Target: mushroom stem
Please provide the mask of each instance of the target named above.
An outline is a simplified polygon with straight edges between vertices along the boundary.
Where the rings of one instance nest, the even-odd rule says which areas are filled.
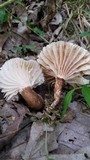
[[[54,100],[52,104],[51,105],[52,110],[54,107],[55,109],[55,107],[59,102],[61,94],[62,89],[64,82],[64,80],[59,78],[56,78],[56,80],[54,88]]]
[[[43,108],[44,104],[43,98],[39,95],[33,90],[29,87],[28,87],[24,89],[20,92],[21,95],[24,99],[28,105],[28,107],[36,110],[41,110],[39,109]]]

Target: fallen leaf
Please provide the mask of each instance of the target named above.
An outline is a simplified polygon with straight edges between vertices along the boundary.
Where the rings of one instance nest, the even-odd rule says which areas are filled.
[[[47,152],[45,148],[47,147],[48,151],[49,152],[50,152],[58,148],[57,138],[60,133],[64,130],[65,126],[66,125],[60,124],[56,126],[52,125],[52,126],[48,124],[41,122],[38,121],[33,123],[31,128],[30,137],[25,150],[22,157],[23,157],[24,160],[37,159],[37,157],[39,157],[47,154],[45,153]],[[46,139],[46,135],[47,133],[47,137]]]
[[[9,34],[7,33],[3,33],[5,34],[0,34],[0,52],[2,52],[3,46],[8,38],[9,36]]]
[[[57,12],[56,14],[50,23],[50,24],[55,25],[60,25],[58,24],[62,23],[62,17],[60,13],[61,12]]]
[[[4,129],[1,135],[0,136],[0,149],[4,147],[3,146],[7,144],[14,135],[19,131],[19,127],[21,123],[22,122],[24,117],[25,117],[25,114],[29,114],[29,110],[22,105],[18,104],[14,102],[13,104],[5,103],[2,109],[0,109],[0,114],[1,112],[0,117],[1,117],[6,120],[6,125],[7,123],[6,130]]]

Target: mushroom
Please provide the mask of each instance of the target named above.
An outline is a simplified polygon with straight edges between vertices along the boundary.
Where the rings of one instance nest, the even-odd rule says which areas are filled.
[[[46,80],[48,80],[51,82],[55,81],[54,90],[54,100],[51,106],[53,108],[59,103],[62,89],[64,82],[74,85],[73,84],[83,85],[89,83],[89,80],[87,80],[82,76],[85,74],[89,74],[90,76],[90,54],[88,51],[77,45],[69,42],[59,41],[58,42],[54,42],[50,44],[43,48],[43,49],[39,55],[37,60],[42,67],[43,71],[44,75],[45,73]]]
[[[41,96],[36,93],[33,89],[39,85],[40,85],[44,82],[44,78],[41,67],[40,66],[37,61],[33,60],[28,61],[24,60],[21,58],[14,58],[5,62],[1,68],[0,73],[0,87],[5,95],[6,100],[10,100],[13,96],[15,96],[19,93],[24,99],[28,105],[30,107],[37,110],[42,108],[44,103],[44,102]]]

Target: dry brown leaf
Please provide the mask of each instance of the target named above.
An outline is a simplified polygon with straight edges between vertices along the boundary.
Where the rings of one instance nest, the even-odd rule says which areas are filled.
[[[18,104],[14,102],[13,104],[5,103],[5,104],[1,110],[0,111],[1,115],[0,116],[1,117],[6,120],[7,124],[6,126],[6,130],[5,131],[5,126],[2,133],[0,136],[0,149],[3,148],[4,145],[8,143],[11,138],[19,131],[19,127],[21,123],[22,122],[24,117],[25,117],[25,114],[29,114],[29,110],[25,107],[22,105]]]
[[[0,52],[2,52],[3,47],[5,43],[9,36],[9,34],[7,33],[3,33],[5,34],[0,34]]]
[[[55,14],[56,10],[56,0],[52,0],[52,2],[51,4],[51,0],[48,0],[47,3],[47,15],[40,21],[41,27],[42,25],[43,30],[47,31],[47,29],[48,27],[47,28],[48,23],[52,20]]]
[[[24,152],[23,156],[22,156],[24,160],[37,159],[37,157],[43,156],[46,155],[46,151],[45,146],[46,144],[48,148],[48,152],[50,152],[58,148],[57,139],[58,135],[63,131],[66,125],[60,124],[55,127],[54,125],[51,126],[48,124],[37,121],[38,122],[34,122],[31,128],[30,137],[26,147],[26,150]],[[46,131],[47,133],[47,139],[46,136]]]

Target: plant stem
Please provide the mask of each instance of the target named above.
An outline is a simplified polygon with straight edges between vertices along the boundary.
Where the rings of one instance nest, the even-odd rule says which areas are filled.
[[[41,36],[33,30],[30,26],[26,25],[28,29],[29,29],[35,33],[37,35],[48,44],[49,44],[49,40],[48,42],[44,37]]]
[[[0,5],[0,9],[10,4],[11,3],[16,1],[14,0],[9,0],[5,2],[1,4]]]
[[[48,160],[49,157],[48,152],[48,140],[47,129],[47,125],[45,123],[45,148],[46,156],[46,160]]]
[[[51,105],[50,108],[51,110],[54,109],[59,102],[60,100],[62,88],[64,84],[64,80],[59,78],[56,78],[55,84],[54,87],[54,100]]]

